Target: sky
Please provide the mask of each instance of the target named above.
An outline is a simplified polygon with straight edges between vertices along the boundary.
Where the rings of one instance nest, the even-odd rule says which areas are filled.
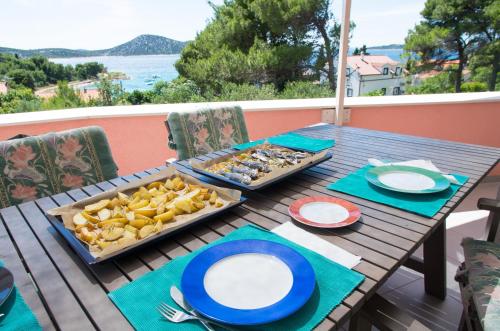
[[[182,41],[194,39],[197,32],[201,31],[213,15],[213,11],[206,0],[35,0],[0,0],[0,46],[25,49],[57,47],[80,49],[101,49],[110,48],[127,41],[141,34],[156,34]],[[397,43],[403,43],[408,30],[420,20],[420,13],[426,0],[352,0],[351,18],[356,24],[351,43],[352,48],[365,44],[369,46]],[[333,0],[334,16],[341,18],[342,0]],[[224,0],[211,0],[216,4],[221,4]]]

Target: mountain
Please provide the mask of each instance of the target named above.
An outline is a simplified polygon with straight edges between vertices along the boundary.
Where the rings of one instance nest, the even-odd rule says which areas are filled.
[[[367,49],[401,49],[405,46],[402,44],[391,44],[387,45],[373,46],[367,47]]]
[[[144,34],[137,37],[125,43],[112,48],[100,50],[93,50],[54,48],[50,48],[26,50],[0,47],[0,53],[4,53],[17,54],[22,57],[28,57],[36,55],[42,55],[49,58],[80,57],[99,56],[121,56],[144,55],[175,54],[180,53],[186,42],[179,41],[164,37],[155,35]]]

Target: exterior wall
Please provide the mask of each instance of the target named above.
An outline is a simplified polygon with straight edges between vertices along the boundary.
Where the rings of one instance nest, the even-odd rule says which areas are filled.
[[[389,75],[385,76],[381,75],[376,75],[374,76],[364,76],[361,85],[361,91],[360,95],[365,95],[372,91],[381,90],[382,88],[386,88],[386,95],[393,95],[393,87],[400,87],[401,95],[405,89],[401,83],[405,80],[400,76],[396,76],[392,77]]]
[[[404,91],[405,78],[401,75],[397,76],[391,74],[387,75],[374,75],[360,76],[358,72],[354,72],[347,78],[346,87],[346,97],[347,95],[347,89],[351,88],[353,91],[352,97],[356,97],[360,96],[365,95],[370,92],[386,88],[386,95],[393,95],[393,87],[400,87],[401,93],[402,95]]]
[[[351,119],[349,126],[406,134],[487,146],[500,147],[500,105],[498,101],[489,103],[461,104],[426,105],[397,105],[393,106],[389,104],[382,106],[351,108]],[[500,176],[500,164],[499,164],[490,175]]]
[[[163,165],[167,159],[176,157],[175,151],[169,149],[167,145],[167,132],[164,123],[166,115],[131,116],[124,115],[115,117],[99,118],[94,118],[5,126],[0,126],[0,140],[5,140],[17,134],[22,133],[30,135],[35,135],[52,131],[58,131],[93,125],[101,126],[106,132],[113,156],[119,168],[119,174],[124,175]],[[275,111],[245,112],[245,118],[251,139],[253,140],[300,128],[305,126],[321,122],[321,109]],[[68,110],[59,110],[56,112],[63,112]],[[92,109],[86,109],[89,113]]]
[[[345,107],[351,109],[351,121],[345,125],[365,128],[489,146],[500,147],[500,135],[497,127],[500,122],[500,91],[475,93],[346,98]],[[108,137],[114,157],[120,168],[121,175],[162,165],[167,158],[175,157],[175,152],[167,148],[167,133],[163,122],[170,111],[186,111],[199,108],[235,105],[235,103],[153,105],[101,107],[0,115],[0,141],[21,133],[31,135],[91,125],[98,125],[104,128]],[[257,139],[333,119],[332,107],[336,103],[334,98],[316,99],[249,101],[238,102],[245,112],[245,116],[251,139]],[[499,165],[491,175],[500,175]]]

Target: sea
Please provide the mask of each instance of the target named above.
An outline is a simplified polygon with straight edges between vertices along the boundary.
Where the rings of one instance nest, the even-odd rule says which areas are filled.
[[[49,60],[65,65],[74,65],[89,62],[97,62],[102,64],[107,68],[108,72],[118,72],[125,73],[129,79],[116,81],[120,83],[125,91],[142,90],[140,91],[151,89],[154,83],[159,80],[170,81],[176,78],[178,74],[175,68],[175,63],[179,58],[180,54],[174,54],[170,55],[154,55],[132,56],[108,56],[86,57],[64,58],[54,58]],[[86,86],[87,89],[92,89],[92,86]]]
[[[96,62],[101,63],[106,67],[109,72],[118,72],[125,73],[129,79],[118,81],[122,86],[125,91],[141,90],[142,91],[151,89],[156,81],[162,80],[165,81],[170,81],[176,78],[178,74],[175,68],[175,63],[179,58],[180,54],[174,54],[170,55],[154,55],[132,56],[108,56],[86,57],[64,58],[54,58],[49,60],[65,65],[74,65],[89,62]],[[370,55],[386,55],[396,61],[402,61],[401,56],[404,50],[395,48],[397,49],[368,49]],[[85,86],[85,88],[90,89],[96,86]]]

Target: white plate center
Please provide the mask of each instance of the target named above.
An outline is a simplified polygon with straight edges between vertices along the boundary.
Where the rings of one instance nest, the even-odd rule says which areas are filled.
[[[223,259],[211,266],[207,271],[204,277],[204,287],[210,297],[217,302],[225,306],[237,309],[256,309],[266,307],[279,301],[287,295],[292,287],[293,283],[293,274],[287,265],[279,259],[271,255],[256,253],[245,253],[230,256]]]
[[[304,205],[300,208],[299,213],[305,218],[314,222],[324,224],[331,224],[338,223],[343,221],[349,217],[349,211],[342,206],[334,203],[328,202],[312,202]]]
[[[378,178],[380,182],[390,187],[398,189],[411,190],[416,191],[434,188],[435,184],[434,180],[429,177],[418,173],[402,171],[392,171],[381,174]]]

